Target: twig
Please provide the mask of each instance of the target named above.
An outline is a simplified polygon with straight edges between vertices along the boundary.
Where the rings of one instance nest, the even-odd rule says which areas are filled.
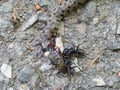
[[[98,54],[96,58],[91,62],[89,66],[91,66],[100,58],[102,54]]]

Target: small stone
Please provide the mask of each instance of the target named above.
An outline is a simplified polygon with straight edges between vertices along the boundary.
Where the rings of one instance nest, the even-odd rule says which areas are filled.
[[[94,82],[95,82],[96,85],[94,86],[106,86],[106,85],[102,77],[100,76],[91,80]]]
[[[81,72],[79,71],[83,69],[78,65],[78,61],[77,58],[75,58],[72,63],[74,63],[70,66],[72,67],[76,67],[74,69],[76,73]]]
[[[95,24],[99,23],[99,19],[96,17],[94,18],[93,19],[93,24]]]
[[[25,84],[24,84],[20,86],[19,89],[20,90],[30,90],[29,87]]]
[[[15,90],[11,87],[6,90]]]
[[[40,69],[43,73],[44,72],[49,70],[53,67],[51,65],[47,65],[45,64],[41,66]]]
[[[56,47],[58,47],[62,53],[64,49],[62,39],[61,37],[56,37],[55,41],[56,43]]]
[[[3,74],[4,75],[8,78],[12,78],[12,70],[11,66],[6,64],[2,64],[1,69],[1,71]]]
[[[40,6],[43,6],[48,5],[49,1],[50,0],[40,0]]]
[[[35,72],[34,68],[33,70],[31,66],[26,66],[19,72],[21,73],[19,73],[17,78],[19,79],[17,80],[21,80],[19,81],[26,83],[24,82],[29,82],[32,76],[33,76]]]
[[[50,52],[48,51],[44,53],[44,56],[47,57],[50,55]]]
[[[119,78],[120,76],[120,72],[119,71],[117,75],[118,75]]]
[[[41,10],[41,6],[38,4],[35,5],[35,10],[37,11]]]

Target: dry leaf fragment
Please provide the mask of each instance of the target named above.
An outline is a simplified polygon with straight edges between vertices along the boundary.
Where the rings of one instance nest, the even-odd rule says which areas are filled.
[[[41,10],[41,6],[38,4],[35,5],[35,10],[37,11]]]
[[[33,49],[29,42],[27,42],[26,47],[28,50],[32,51]]]

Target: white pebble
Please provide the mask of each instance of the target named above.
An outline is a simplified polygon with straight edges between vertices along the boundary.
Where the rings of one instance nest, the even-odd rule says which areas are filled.
[[[78,61],[77,58],[75,58],[72,63],[74,63],[70,66],[72,67],[76,67],[74,69],[76,73],[81,72],[79,71],[83,69],[78,65]]]
[[[1,66],[1,71],[3,74],[4,75],[9,78],[12,78],[12,69],[10,65],[4,64]]]
[[[62,39],[61,37],[56,37],[55,42],[56,42],[56,46],[59,47],[61,52],[63,52],[64,49]]]
[[[105,86],[106,85],[102,77],[100,76],[91,80],[96,83],[96,86]]]
[[[6,90],[15,90],[11,87]]]
[[[50,52],[48,51],[44,53],[44,56],[47,57],[50,55]]]

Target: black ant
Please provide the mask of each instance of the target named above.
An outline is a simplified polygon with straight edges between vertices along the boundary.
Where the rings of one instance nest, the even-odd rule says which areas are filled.
[[[64,49],[62,54],[64,59],[64,57],[72,57],[74,56],[77,57],[81,57],[85,56],[85,51],[83,49],[79,49],[79,47],[80,43],[75,49],[75,46],[70,48],[66,48]]]
[[[81,58],[85,56],[85,51],[83,49],[79,49],[79,44],[75,49],[75,46],[70,48],[66,48],[63,50],[62,57],[65,65],[67,69],[67,71],[71,79],[72,71],[71,70],[76,67],[78,66],[72,67],[70,66],[73,64],[71,60],[72,57],[81,57]],[[80,68],[79,67],[79,69],[80,69]]]

